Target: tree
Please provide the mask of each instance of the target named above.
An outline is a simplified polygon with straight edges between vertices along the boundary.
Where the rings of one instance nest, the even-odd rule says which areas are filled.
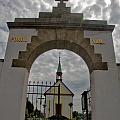
[[[74,103],[69,103],[70,111],[70,120],[71,118],[71,111],[73,104]]]
[[[81,113],[76,112],[78,111],[73,111],[73,118],[76,118],[76,120],[83,120],[83,114]]]
[[[77,118],[78,114],[78,112],[77,111],[73,111],[72,116],[73,114],[73,118]]]
[[[27,97],[26,105],[26,109],[28,112],[30,118],[30,114],[34,112],[34,107],[32,103],[28,100],[28,99]]]
[[[39,110],[36,108],[34,112],[34,115],[38,118],[44,118],[44,114]]]
[[[82,113],[78,113],[78,115],[76,119],[77,120],[83,120],[83,114]]]

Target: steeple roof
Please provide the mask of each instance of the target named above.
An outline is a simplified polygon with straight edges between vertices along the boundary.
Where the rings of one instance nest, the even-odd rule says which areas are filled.
[[[60,81],[58,80],[62,81],[62,71],[60,59],[60,52],[59,55],[59,59],[58,68],[56,74],[56,81]]]
[[[60,59],[60,52],[59,54],[59,62],[57,71],[58,73],[62,73],[62,71]]]

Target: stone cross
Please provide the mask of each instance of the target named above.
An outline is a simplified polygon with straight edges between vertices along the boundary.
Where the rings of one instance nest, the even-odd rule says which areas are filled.
[[[60,3],[63,3],[63,1],[69,1],[67,0],[54,0],[56,1],[60,1]]]

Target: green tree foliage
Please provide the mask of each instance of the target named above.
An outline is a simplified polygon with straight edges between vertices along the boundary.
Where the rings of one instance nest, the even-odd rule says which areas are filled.
[[[76,120],[83,120],[83,114],[81,113],[76,112],[78,111],[73,111],[73,118],[76,118]]]
[[[34,107],[32,103],[28,100],[28,99],[27,97],[26,106],[26,110],[28,110],[28,111],[29,116],[32,112],[33,114],[34,108]]]
[[[36,108],[34,111],[34,106],[28,99],[27,97],[26,105],[25,118],[25,120],[27,120],[27,118],[35,118],[33,117],[40,118],[44,118],[44,116],[42,112]]]
[[[38,118],[44,118],[44,116],[42,112],[36,108],[34,112],[34,116],[36,116]]]
[[[78,112],[77,111],[73,111],[72,115],[73,113],[73,118],[76,118],[78,116]]]

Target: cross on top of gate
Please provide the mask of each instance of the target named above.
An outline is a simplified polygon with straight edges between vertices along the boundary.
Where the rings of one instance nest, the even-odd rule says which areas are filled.
[[[54,0],[56,1],[60,1],[60,3],[63,3],[63,1],[69,1],[67,0]]]

